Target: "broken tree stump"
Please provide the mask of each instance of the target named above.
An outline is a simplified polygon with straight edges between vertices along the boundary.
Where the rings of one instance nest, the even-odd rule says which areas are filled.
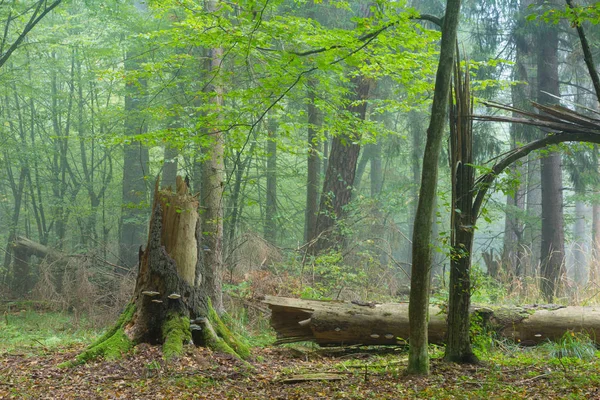
[[[408,303],[393,303],[381,304],[357,302],[307,300],[270,296],[266,296],[263,301],[271,310],[271,325],[277,334],[276,344],[311,341],[321,345],[390,345],[405,344],[409,337]],[[495,332],[498,336],[508,338],[525,345],[534,345],[543,341],[560,339],[567,331],[587,332],[595,342],[600,338],[600,307],[592,307],[548,305],[515,306],[490,307],[476,306],[471,307],[471,313],[481,317],[481,322],[487,329]],[[432,305],[429,310],[429,343],[443,344],[446,336],[446,315],[440,307]]]

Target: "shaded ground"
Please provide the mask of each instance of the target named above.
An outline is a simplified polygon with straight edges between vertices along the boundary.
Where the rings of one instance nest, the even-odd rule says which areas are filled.
[[[351,354],[335,357],[327,357],[288,348],[254,349],[253,369],[249,370],[236,360],[204,349],[188,349],[186,355],[177,362],[167,364],[161,359],[160,348],[146,345],[139,346],[136,352],[117,362],[100,361],[66,370],[57,368],[58,364],[75,356],[84,347],[76,345],[68,348],[38,349],[40,354],[30,354],[14,351],[0,355],[0,399],[263,399],[403,399],[422,398],[433,399],[470,398],[506,399],[525,398],[548,399],[600,399],[600,362],[597,356],[591,362],[577,359],[543,360],[532,353],[522,352],[518,354],[493,356],[482,366],[460,366],[434,361],[431,376],[425,379],[403,376],[407,357],[403,354],[375,356],[364,353]],[[338,381],[314,381],[291,384],[281,382],[285,377],[308,372],[333,372],[342,379]]]

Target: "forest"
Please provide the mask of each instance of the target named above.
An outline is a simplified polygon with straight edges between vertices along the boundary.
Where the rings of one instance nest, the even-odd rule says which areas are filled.
[[[600,3],[589,0],[402,0],[2,0],[0,8],[0,399],[215,399],[338,399],[600,398],[600,76]]]

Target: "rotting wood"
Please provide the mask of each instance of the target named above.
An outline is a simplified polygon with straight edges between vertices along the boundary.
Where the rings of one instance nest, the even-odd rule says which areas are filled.
[[[306,373],[308,374],[295,375],[281,380],[282,383],[286,383],[288,384],[304,382],[309,381],[337,381],[343,379],[343,375],[340,373]]]
[[[306,300],[271,296],[266,296],[263,301],[271,310],[271,325],[277,334],[276,344],[311,341],[323,346],[334,345],[404,345],[408,339],[408,303],[396,303],[376,304],[373,308],[356,305],[351,302]],[[600,307],[563,306],[557,305],[531,305],[529,306],[505,306],[497,307],[471,306],[471,314],[477,314],[488,330],[495,331],[498,336],[513,340],[524,345],[533,345],[546,341],[559,339],[568,331],[587,332],[596,343],[600,337]],[[430,343],[443,344],[446,338],[446,315],[440,307],[430,306],[429,335]]]

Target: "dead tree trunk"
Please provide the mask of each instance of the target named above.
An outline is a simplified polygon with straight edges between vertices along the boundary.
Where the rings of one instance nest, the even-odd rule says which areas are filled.
[[[467,115],[473,112],[469,83],[469,73],[467,64],[463,75],[457,56],[454,78],[454,103],[451,99],[450,116],[451,169],[452,173],[451,244],[449,298],[448,305],[448,333],[445,360],[454,362],[465,363],[477,362],[477,358],[472,351],[469,335],[470,323],[469,312],[472,287],[470,275],[473,242],[476,216],[472,214],[475,171],[473,167],[473,137],[472,120],[468,119]]]
[[[189,194],[187,186],[181,177],[177,177],[177,193],[166,190],[159,191],[157,181],[147,247],[139,252],[140,264],[133,298],[115,326],[76,359],[75,364],[99,356],[116,359],[138,343],[162,343],[164,356],[168,359],[180,355],[184,344],[191,343],[211,347],[243,357],[248,356],[248,350],[238,343],[221,321],[212,307],[209,297],[202,284],[203,276],[201,254],[199,247],[200,223],[197,211],[199,205],[197,199]]]
[[[8,253],[12,255],[13,291],[18,296],[24,296],[34,287],[35,280],[31,273],[31,257],[35,256],[40,259],[58,260],[65,255],[39,243],[33,241],[27,238],[18,236],[11,244],[11,251]]]
[[[277,344],[305,341],[313,341],[320,345],[392,345],[405,344],[409,337],[408,303],[396,303],[380,304],[361,302],[322,301],[266,296],[264,301],[272,311],[271,325],[277,334]],[[596,307],[584,307],[548,305],[492,307],[472,306],[469,311],[480,316],[487,329],[495,331],[500,337],[504,337],[525,345],[533,345],[549,340],[560,339],[567,331],[579,331],[588,333],[597,343],[600,336],[600,309]],[[430,306],[428,332],[430,343],[441,344],[445,342],[447,329],[446,316],[443,310],[436,306]]]

